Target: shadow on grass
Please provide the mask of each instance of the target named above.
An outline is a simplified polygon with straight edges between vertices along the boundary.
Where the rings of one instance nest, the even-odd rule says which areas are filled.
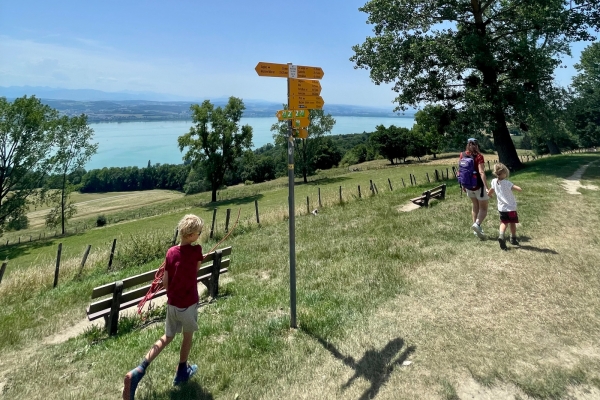
[[[262,194],[256,194],[254,195],[236,198],[221,200],[214,202],[207,203],[200,206],[202,208],[203,208],[207,211],[212,211],[214,208],[230,206],[237,206],[249,204],[254,203],[255,200],[260,200],[265,196]]]
[[[79,236],[85,234],[82,232],[74,234],[68,234],[39,240],[27,241],[17,244],[10,244],[7,246],[2,246],[0,253],[0,259],[7,260],[15,259],[21,256],[29,254],[32,250],[54,246],[61,242],[64,238],[75,236]]]
[[[520,249],[525,250],[538,252],[542,253],[558,255],[559,253],[554,250],[550,249],[536,247],[528,245],[522,245],[517,248]]]
[[[212,394],[207,391],[192,378],[192,380],[185,384],[179,387],[169,390],[169,399],[174,400],[186,400],[190,399],[203,400],[213,400],[214,398]]]
[[[315,338],[320,344],[336,358],[355,371],[353,376],[342,386],[342,390],[348,388],[357,378],[362,378],[370,382],[370,386],[359,398],[359,400],[365,400],[375,398],[382,386],[386,384],[395,368],[402,365],[412,353],[416,351],[416,346],[410,346],[401,351],[405,345],[404,340],[400,338],[396,338],[387,343],[385,347],[380,350],[370,349],[366,351],[360,360],[356,361],[353,357],[344,355],[329,342],[314,334],[307,332],[311,336]]]

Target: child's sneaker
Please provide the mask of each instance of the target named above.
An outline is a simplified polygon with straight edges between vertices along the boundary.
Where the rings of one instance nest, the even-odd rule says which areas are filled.
[[[503,238],[498,238],[498,240],[501,250],[508,250],[507,246],[506,245],[506,240]]]
[[[479,224],[473,222],[472,229],[475,233],[480,239],[485,239],[485,235],[482,229]]]
[[[173,383],[174,386],[187,382],[197,371],[198,369],[197,365],[193,364],[195,365],[188,365],[185,373],[180,373],[178,370],[174,378]]]
[[[511,237],[510,240],[510,244],[516,246],[520,246],[520,245],[516,238],[515,237]]]
[[[139,383],[145,374],[145,370],[138,366],[134,369],[127,373],[124,379],[123,400],[134,400],[137,387]]]

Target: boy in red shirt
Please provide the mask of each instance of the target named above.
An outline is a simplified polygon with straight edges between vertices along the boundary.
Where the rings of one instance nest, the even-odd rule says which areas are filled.
[[[192,343],[193,333],[198,330],[197,317],[197,306],[199,299],[196,277],[203,258],[201,245],[192,246],[197,241],[202,231],[203,225],[202,219],[189,213],[183,217],[177,226],[182,238],[180,244],[169,249],[166,255],[163,285],[167,292],[167,314],[165,324],[165,333],[150,349],[140,364],[126,375],[124,381],[123,400],[134,400],[136,390],[149,365],[173,339],[176,333],[183,332],[183,338],[180,351],[180,362],[172,384],[177,385],[188,381],[197,371],[197,365],[191,365],[187,363]]]

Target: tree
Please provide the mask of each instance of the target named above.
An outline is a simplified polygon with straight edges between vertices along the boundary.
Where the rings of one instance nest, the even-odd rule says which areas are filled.
[[[445,149],[449,141],[445,136],[447,128],[450,126],[452,119],[452,110],[448,110],[440,105],[428,105],[415,114],[415,124],[413,127],[414,130],[423,136],[426,149],[435,157]]]
[[[189,133],[179,137],[178,142],[180,150],[188,149],[184,156],[184,161],[191,163],[197,170],[201,163],[205,174],[206,180],[210,182],[212,202],[216,201],[216,192],[223,184],[225,175],[229,170],[233,169],[236,158],[242,155],[243,151],[252,147],[252,129],[249,125],[239,126],[245,107],[242,100],[232,96],[224,108],[219,107],[215,108],[211,102],[206,99],[201,105],[195,104],[191,106],[193,123],[196,124],[191,127]]]
[[[370,135],[369,140],[379,154],[389,160],[392,165],[394,165],[396,159],[403,159],[404,161],[409,154],[408,152],[409,138],[410,132],[407,128],[397,127],[393,125],[387,128],[382,125],[378,125],[375,132]]]
[[[55,205],[46,217],[46,225],[52,227],[61,224],[61,233],[65,234],[65,223],[77,212],[74,204],[70,202],[70,194],[74,189],[73,182],[68,179],[69,175],[83,168],[97,150],[98,144],[92,142],[94,131],[87,124],[87,115],[82,115],[70,118],[66,116],[61,117],[56,123],[57,127],[54,144],[54,154],[51,159],[52,171],[60,177],[60,186],[58,190],[48,192],[47,202]]]
[[[585,147],[600,146],[600,43],[593,43],[582,52],[580,62],[574,66],[579,73],[573,78],[572,86],[573,92],[573,98],[568,107],[570,120],[579,139],[580,144]]]
[[[364,43],[353,47],[355,54],[351,59],[357,67],[370,69],[370,77],[376,84],[393,82],[399,110],[410,106],[417,107],[424,103],[439,103],[478,119],[478,131],[487,130],[493,132],[494,143],[501,162],[512,168],[518,168],[521,164],[507,128],[507,123],[523,114],[540,98],[539,93],[552,86],[554,69],[560,64],[560,56],[569,52],[569,44],[574,41],[593,40],[589,27],[598,28],[600,16],[598,12],[600,0],[550,0],[543,2],[515,0],[370,0],[360,10],[369,14],[368,23],[374,24],[375,37],[368,37]]]
[[[323,148],[324,135],[329,134],[336,122],[330,113],[326,115],[323,110],[314,109],[310,110],[308,131],[310,136],[307,139],[295,138],[296,157],[295,162],[297,169],[301,171],[305,184],[307,181],[307,176],[315,171],[317,167],[316,162],[319,157],[318,154]],[[275,144],[278,145],[287,152],[288,128],[288,121],[281,121],[272,125],[271,129],[274,133]],[[287,109],[287,105],[283,104],[284,109]]]
[[[0,234],[6,224],[14,220],[22,220],[27,210],[28,200],[41,185],[44,177],[49,167],[54,140],[56,126],[55,122],[58,117],[58,112],[43,104],[35,97],[24,97],[15,99],[11,104],[4,97],[0,98]]]

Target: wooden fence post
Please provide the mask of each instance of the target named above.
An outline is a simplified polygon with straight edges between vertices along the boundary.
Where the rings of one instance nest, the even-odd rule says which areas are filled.
[[[456,169],[454,166],[452,168],[454,177],[455,179],[457,178],[457,174]]]
[[[307,196],[306,200],[307,210],[307,214],[310,214],[309,196]]]
[[[91,248],[91,245],[88,245],[84,253],[80,267],[79,271],[78,272],[77,277],[80,277],[82,273],[84,267],[88,256]]]
[[[488,170],[491,170],[490,163],[489,159],[487,162],[488,166]]]
[[[56,288],[58,283],[59,271],[61,255],[62,247],[62,243],[59,243],[58,246],[56,263],[54,279],[53,288]]]
[[[439,174],[437,169],[433,170],[435,171],[435,177],[436,181],[440,181]],[[442,174],[443,176],[443,171]]]
[[[318,201],[319,207],[322,207],[321,195],[321,191],[319,186],[318,191]]]
[[[1,282],[6,269],[7,263],[8,262],[3,262],[1,267],[0,268],[0,284]]]
[[[447,167],[446,170],[446,180],[449,180],[449,172]]]
[[[209,292],[210,296],[214,299],[218,296],[218,283],[220,274],[222,255],[222,250],[221,249],[215,251],[214,255],[210,281],[209,282]]]
[[[375,194],[378,194],[378,190],[375,183],[373,183],[373,187]]]
[[[115,238],[113,241],[113,242],[110,254],[108,266],[107,270],[110,271],[110,269],[111,269],[115,251],[117,239]]]
[[[216,207],[213,211],[213,217],[212,221],[210,234],[210,238],[213,238],[215,222],[216,218],[217,211]]]
[[[413,175],[414,184],[417,185],[416,176]]]
[[[359,184],[358,187],[358,197],[361,198],[361,189]]]
[[[227,208],[226,211],[226,216],[225,233],[229,232],[228,231],[228,225],[229,225],[231,209]]]
[[[403,187],[406,187],[405,183],[402,177],[401,179]]]
[[[343,201],[342,194],[342,186],[339,186],[339,195],[340,203],[344,202]]]
[[[390,191],[393,191],[392,184],[391,185],[391,181],[388,177],[389,188],[390,186]]]
[[[178,234],[178,227],[176,227],[174,231],[174,235],[172,241],[172,245],[173,247],[176,243]]]
[[[426,171],[426,176],[429,184],[431,182],[430,179],[430,178],[427,172]]]
[[[121,297],[123,289],[123,281],[118,281],[115,285],[115,291],[114,289],[110,314],[107,323],[107,329],[109,336],[113,336],[117,334],[118,326],[119,313],[120,309]]]
[[[256,218],[257,224],[260,224],[259,215],[258,202],[259,201],[255,200],[255,206]]]
[[[370,190],[373,196],[375,194],[373,186],[373,182],[374,181],[370,180]]]

